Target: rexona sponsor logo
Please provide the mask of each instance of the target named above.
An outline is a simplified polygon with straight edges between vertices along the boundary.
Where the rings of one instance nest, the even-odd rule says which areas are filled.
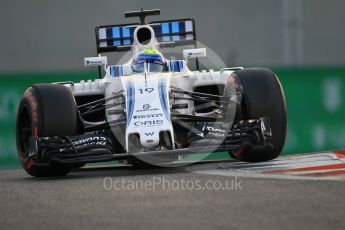
[[[154,126],[156,126],[164,124],[164,120],[150,120],[148,121],[138,121],[134,122],[134,125],[138,127]]]

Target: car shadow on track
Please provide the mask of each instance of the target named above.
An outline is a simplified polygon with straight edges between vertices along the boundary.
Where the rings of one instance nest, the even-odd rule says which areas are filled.
[[[12,178],[18,181],[47,181],[62,180],[60,181],[69,180],[92,179],[92,178],[117,177],[130,177],[148,175],[174,174],[189,173],[194,170],[190,169],[201,168],[218,168],[220,165],[220,163],[225,163],[233,162],[233,160],[226,161],[207,161],[195,163],[187,165],[183,164],[179,167],[153,167],[139,168],[129,165],[115,165],[92,167],[87,167],[74,170],[65,176],[59,177],[40,177],[40,178],[28,176]]]

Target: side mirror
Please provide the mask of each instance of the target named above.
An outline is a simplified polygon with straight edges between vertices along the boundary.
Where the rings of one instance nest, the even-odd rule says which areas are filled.
[[[183,50],[183,57],[186,59],[191,58],[206,57],[206,48],[200,48],[196,49],[189,49]]]
[[[86,67],[91,66],[99,66],[106,65],[108,64],[107,59],[107,57],[105,56],[102,56],[98,57],[90,57],[84,58],[84,64]]]

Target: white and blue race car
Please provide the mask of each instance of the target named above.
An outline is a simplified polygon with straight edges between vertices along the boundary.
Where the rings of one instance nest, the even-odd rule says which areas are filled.
[[[266,161],[279,157],[285,143],[287,127],[286,105],[283,90],[277,77],[271,70],[260,68],[224,68],[219,71],[207,70],[199,71],[198,58],[206,56],[206,49],[197,47],[183,51],[184,60],[168,59],[161,54],[160,49],[167,46],[172,47],[189,44],[196,44],[195,24],[193,19],[146,22],[147,15],[159,15],[159,10],[142,10],[124,13],[126,17],[140,17],[140,23],[134,24],[112,25],[96,27],[97,57],[84,58],[85,66],[98,66],[100,79],[84,81],[78,83],[68,82],[33,85],[26,90],[19,105],[16,130],[17,147],[19,159],[25,170],[32,176],[59,176],[67,174],[71,169],[80,167],[87,163],[111,161],[120,161],[138,166],[145,165],[173,166],[184,156],[197,153],[222,152],[226,151],[235,159],[251,162]],[[104,52],[130,51],[132,56],[128,62],[121,65],[109,65]],[[196,60],[196,71],[191,71],[188,67],[188,61],[191,57]]]

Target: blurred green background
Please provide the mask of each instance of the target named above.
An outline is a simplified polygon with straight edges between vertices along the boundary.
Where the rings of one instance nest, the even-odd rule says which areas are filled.
[[[344,120],[345,110],[344,101],[345,75],[345,68],[297,68],[295,69],[274,69],[280,80],[285,91],[288,113],[288,135],[286,145],[282,154],[289,154],[338,149],[345,147],[345,124]],[[95,79],[98,73],[92,72],[68,72],[70,73],[36,74],[0,74],[0,167],[18,167],[15,144],[15,122],[17,105],[24,90],[32,84],[40,82],[54,82],[71,80],[76,82],[87,79]]]

